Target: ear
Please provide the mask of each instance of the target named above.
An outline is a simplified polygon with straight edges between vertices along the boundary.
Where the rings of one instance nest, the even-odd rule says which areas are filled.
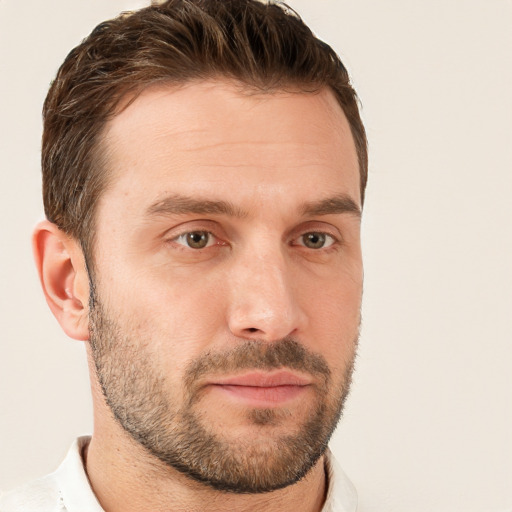
[[[60,230],[56,225],[46,220],[36,226],[33,236],[33,248],[35,260],[41,284],[49,307],[66,334],[72,338],[85,341],[89,339],[88,319],[89,279],[83,254],[79,243]]]

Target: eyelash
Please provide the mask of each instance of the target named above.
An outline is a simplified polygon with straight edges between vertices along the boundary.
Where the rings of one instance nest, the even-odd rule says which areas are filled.
[[[325,243],[328,243],[328,245],[322,245],[321,247],[317,248],[308,247],[304,244],[298,244],[309,249],[316,250],[326,250],[330,248],[335,244],[336,244],[337,240],[334,236],[328,233],[321,231],[308,231],[299,236],[296,240],[302,239],[304,242],[304,237],[308,235],[313,235],[323,237],[325,238]]]
[[[226,245],[225,243],[217,244],[210,243],[212,238],[218,238],[211,231],[203,230],[194,230],[188,231],[182,233],[170,240],[176,243],[181,246],[186,247],[190,249],[198,250],[210,247],[213,245]],[[186,240],[184,240],[184,243],[180,243],[178,239],[185,238],[193,234],[199,234],[208,235],[209,238],[206,245],[200,248],[194,248],[187,244]]]

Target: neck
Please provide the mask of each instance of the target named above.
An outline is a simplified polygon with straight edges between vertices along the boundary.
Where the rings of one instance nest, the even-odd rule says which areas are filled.
[[[239,494],[217,491],[195,481],[155,459],[122,431],[110,436],[95,434],[84,454],[85,466],[92,488],[105,512],[162,512],[171,510],[197,512],[241,512],[257,510],[264,510],[270,512],[290,512],[298,510],[306,512],[321,512],[327,490],[323,456],[302,480],[283,489],[262,494]]]

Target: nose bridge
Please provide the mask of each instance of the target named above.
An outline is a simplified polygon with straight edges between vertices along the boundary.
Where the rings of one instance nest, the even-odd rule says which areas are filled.
[[[244,253],[239,255],[236,265],[236,271],[231,284],[231,298],[230,317],[228,321],[230,329],[237,337],[255,338],[271,341],[280,339],[291,334],[300,327],[303,320],[303,315],[294,292],[292,270],[290,263],[287,259],[279,243],[266,243],[249,247]]]

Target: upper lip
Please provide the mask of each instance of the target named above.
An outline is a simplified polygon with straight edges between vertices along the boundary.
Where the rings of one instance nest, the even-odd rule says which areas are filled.
[[[263,387],[261,388],[284,386],[306,386],[311,384],[311,380],[304,376],[293,372],[281,370],[274,372],[253,371],[246,373],[234,376],[220,377],[212,380],[208,383],[213,385]]]

